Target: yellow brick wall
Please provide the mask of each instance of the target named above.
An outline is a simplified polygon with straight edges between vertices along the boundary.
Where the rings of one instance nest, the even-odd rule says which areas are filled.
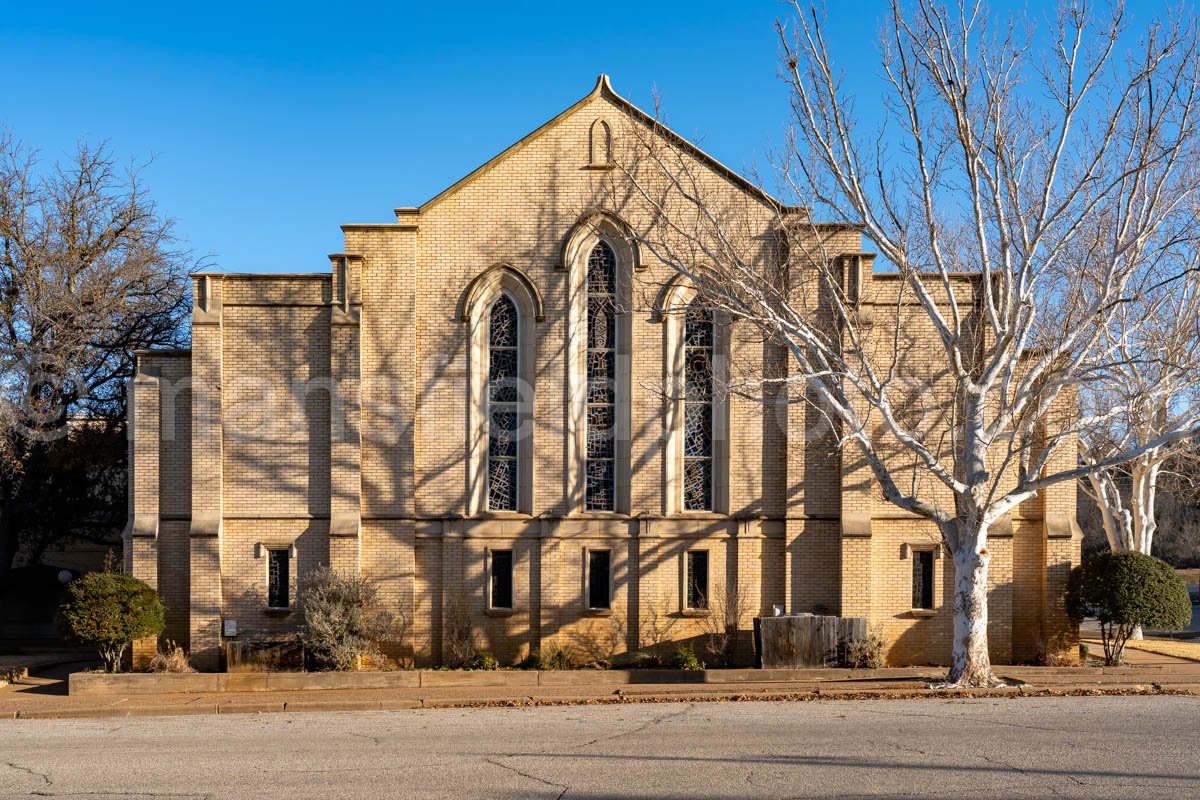
[[[229,275],[212,279],[213,306],[197,311],[192,355],[145,359],[174,388],[159,425],[175,432],[159,445],[157,576],[168,611],[168,635],[210,651],[221,619],[237,619],[242,637],[295,631],[300,615],[265,611],[265,564],[254,544],[297,545],[299,576],[333,557],[339,569],[358,570],[376,584],[382,604],[406,620],[406,635],[384,645],[388,655],[404,664],[445,661],[446,614],[465,607],[475,643],[510,663],[561,646],[586,659],[656,646],[668,654],[680,641],[702,646],[707,622],[682,612],[680,569],[689,546],[709,550],[711,586],[745,596],[740,654],[748,660],[751,619],[781,604],[789,611],[865,616],[887,633],[892,663],[946,661],[950,645],[951,558],[937,559],[938,612],[928,619],[911,613],[911,561],[901,557],[902,544],[930,540],[932,525],[905,517],[887,504],[856,450],[837,451],[838,436],[796,383],[766,404],[735,395],[728,401],[728,512],[664,516],[669,458],[663,429],[666,329],[653,307],[674,272],[644,253],[628,295],[630,376],[629,514],[586,514],[572,503],[567,458],[571,265],[562,264],[563,242],[587,212],[604,207],[619,217],[638,213],[609,193],[612,172],[588,167],[590,127],[597,118],[607,119],[621,148],[621,108],[599,93],[420,210],[398,210],[396,223],[345,225],[344,254],[333,255],[334,272],[311,275]],[[471,280],[499,262],[526,274],[543,302],[544,319],[534,322],[533,485],[530,513],[468,516],[469,327],[458,311]],[[1057,598],[1079,545],[1057,521],[1074,517],[1074,493],[1056,488],[1019,510],[1011,532],[992,539],[991,635],[995,660],[1030,659],[1044,652],[1048,637],[1069,645],[1071,633]],[[517,610],[509,617],[485,613],[485,553],[500,545],[515,550]],[[749,375],[787,373],[790,358],[742,323],[729,332],[731,363]],[[616,580],[612,615],[589,614],[583,607],[583,554],[587,547],[611,549]],[[891,329],[894,312],[913,341],[933,341],[929,323],[915,307],[887,310],[898,284],[887,276],[866,283],[864,303],[875,305],[880,330]],[[940,385],[936,358],[917,348],[903,367],[915,384],[910,411],[924,413]],[[828,245],[837,252],[856,252],[864,246],[856,230],[829,228]],[[197,537],[188,517],[218,508],[220,537]],[[748,201],[748,238],[761,237],[772,220],[769,210]],[[192,405],[192,396],[214,397],[219,415],[211,424]],[[716,191],[737,187],[712,169],[705,176]],[[344,419],[329,397],[334,388],[349,395]],[[342,297],[337,270],[345,268],[347,295]],[[203,384],[175,392],[191,375]],[[893,347],[881,337],[869,347]]]
[[[222,583],[222,619],[237,619],[239,638],[250,639],[267,638],[296,631],[300,618],[298,600],[308,574],[328,560],[327,520],[301,519],[226,519],[222,531],[221,561]],[[291,574],[289,583],[292,605],[287,612],[267,609],[267,583],[268,557],[256,553],[259,542],[267,550],[295,546],[297,558],[290,560]]]
[[[304,306],[237,306],[226,299],[222,322],[224,347],[223,394],[224,509],[227,515],[304,513],[319,515],[329,514],[329,309]]]

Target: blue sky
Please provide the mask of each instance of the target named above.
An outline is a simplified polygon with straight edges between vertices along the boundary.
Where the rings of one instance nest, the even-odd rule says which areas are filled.
[[[121,158],[153,161],[143,174],[147,187],[187,244],[209,267],[229,271],[315,271],[328,269],[326,254],[341,249],[340,222],[392,221],[393,206],[418,205],[582,96],[600,72],[608,72],[617,90],[647,108],[656,86],[673,127],[734,168],[744,169],[781,138],[787,111],[786,87],[776,78],[778,49],[771,22],[789,9],[776,1],[643,3],[246,3],[11,3],[0,20],[5,80],[0,102],[0,124],[52,160],[70,151],[77,140],[106,140]],[[874,95],[875,51],[864,47],[875,31],[883,0],[830,3],[831,42],[848,69],[847,80]]]

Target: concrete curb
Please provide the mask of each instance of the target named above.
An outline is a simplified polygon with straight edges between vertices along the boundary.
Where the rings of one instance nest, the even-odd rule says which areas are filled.
[[[219,702],[210,704],[129,706],[117,705],[70,708],[21,710],[4,713],[3,718],[18,720],[47,719],[172,716],[355,711],[391,711],[423,709],[537,707],[579,705],[606,705],[635,703],[788,701],[795,702],[884,699],[931,699],[1073,697],[1132,695],[1200,696],[1200,683],[1163,687],[1140,684],[1082,687],[1075,685],[958,690],[845,687],[794,687],[741,692],[728,689],[630,692],[618,691],[609,695],[512,696],[443,697],[366,700],[341,699],[325,701],[313,699],[258,702]]]
[[[937,680],[940,674],[927,668],[885,668],[873,670],[823,669],[782,669],[654,670],[492,671],[424,670],[386,672],[306,673],[281,672],[243,673],[133,673],[115,674],[82,672],[69,675],[70,696],[130,696],[150,694],[252,692],[328,690],[482,687],[501,688],[591,686],[742,684],[857,681],[918,680]],[[1145,668],[1131,671],[1127,668],[1078,668],[1013,668],[1003,672],[1006,676],[1025,682],[1063,675],[1078,681],[1106,675],[1135,675],[1146,678]]]

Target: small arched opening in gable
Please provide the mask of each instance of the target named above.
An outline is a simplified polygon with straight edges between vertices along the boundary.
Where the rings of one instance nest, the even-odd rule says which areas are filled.
[[[605,120],[598,118],[593,123],[591,127],[589,141],[590,148],[589,153],[589,165],[595,167],[606,167],[611,164],[612,148],[612,140],[611,129]]]

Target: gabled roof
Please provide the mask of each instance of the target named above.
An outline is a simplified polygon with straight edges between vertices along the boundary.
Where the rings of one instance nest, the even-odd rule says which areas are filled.
[[[789,208],[736,171],[728,167],[615,92],[607,74],[600,74],[592,90],[578,101],[471,172],[424,203],[419,209],[423,211],[449,196],[494,165],[532,141],[559,121],[596,97],[604,97],[637,120],[654,128],[662,135],[697,159],[749,193],[767,203],[785,209]]]

